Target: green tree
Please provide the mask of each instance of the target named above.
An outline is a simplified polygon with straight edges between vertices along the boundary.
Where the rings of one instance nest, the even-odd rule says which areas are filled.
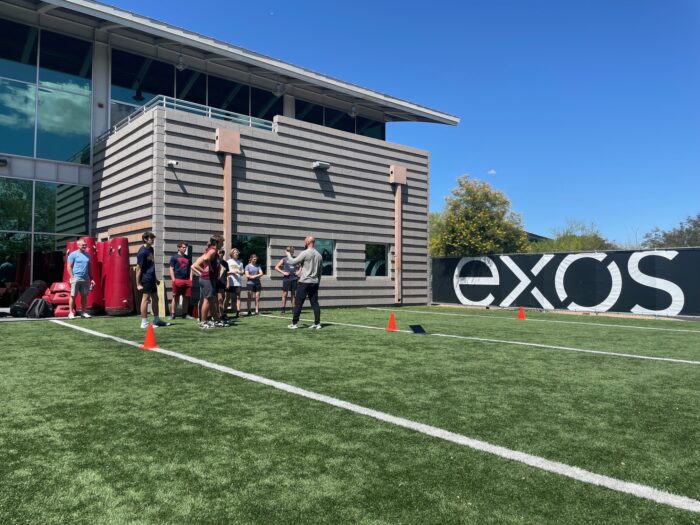
[[[441,214],[431,214],[429,228],[430,232],[429,249],[431,256],[468,256],[520,252],[527,248],[527,238],[519,215],[512,211],[510,201],[503,193],[492,188],[488,183],[476,180],[465,175],[457,179],[458,185],[446,199],[445,211]]]
[[[549,240],[545,240],[531,243],[528,251],[537,253],[550,252],[567,252],[605,250],[616,249],[616,245],[606,240],[594,224],[587,225],[581,222],[573,220],[568,220],[566,225],[561,229],[553,231],[553,238]]]
[[[674,229],[668,231],[664,231],[657,227],[652,230],[644,236],[643,246],[647,248],[692,247],[700,247],[700,212],[694,217],[689,217]]]

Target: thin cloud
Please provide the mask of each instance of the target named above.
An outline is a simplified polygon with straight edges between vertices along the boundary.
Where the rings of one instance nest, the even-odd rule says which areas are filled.
[[[491,169],[486,173],[491,176],[495,176],[497,173],[495,169]]]

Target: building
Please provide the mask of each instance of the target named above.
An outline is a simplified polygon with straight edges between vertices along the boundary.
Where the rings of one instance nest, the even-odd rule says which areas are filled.
[[[224,233],[227,244],[258,253],[269,275],[263,279],[265,307],[277,304],[279,281],[269,273],[289,243],[301,249],[303,236],[314,233],[325,262],[322,298],[326,305],[417,303],[427,302],[427,232],[429,152],[385,142],[385,126],[394,122],[417,121],[457,125],[459,118],[386,95],[116,8],[87,0],[0,1],[0,175],[0,284],[6,301],[34,279],[59,280],[65,242],[81,235],[129,237],[132,249],[139,247],[141,231],[151,229],[157,234],[156,250],[166,277],[167,261],[179,239],[191,243],[197,256],[211,233]]]

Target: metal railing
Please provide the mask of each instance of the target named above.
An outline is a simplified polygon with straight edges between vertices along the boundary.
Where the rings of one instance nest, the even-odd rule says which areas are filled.
[[[130,123],[137,118],[153,109],[157,107],[161,107],[183,111],[210,118],[234,123],[254,128],[271,131],[273,126],[271,121],[211,107],[196,103],[162,95],[158,95],[112,126],[98,137],[96,141],[98,142],[106,138]]]

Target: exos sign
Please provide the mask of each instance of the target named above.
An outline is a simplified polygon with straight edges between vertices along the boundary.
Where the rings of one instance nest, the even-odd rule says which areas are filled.
[[[613,311],[652,315],[674,316],[679,314],[696,315],[700,314],[700,249],[654,251],[495,256],[433,259],[433,300],[437,302],[458,302],[465,305],[486,306],[526,306],[547,309],[564,309],[586,312],[602,312]]]

